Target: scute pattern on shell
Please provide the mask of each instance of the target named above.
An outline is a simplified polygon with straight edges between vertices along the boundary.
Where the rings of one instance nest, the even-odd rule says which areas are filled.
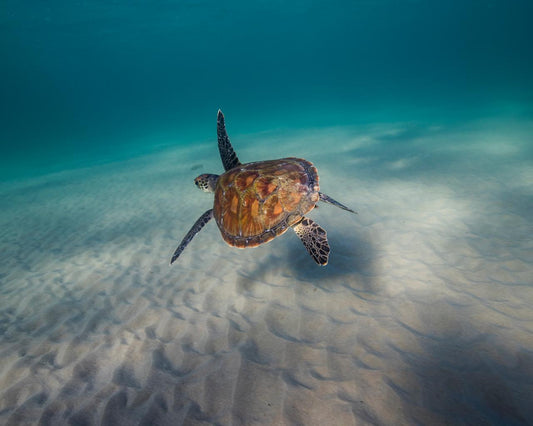
[[[228,171],[219,177],[216,188],[213,215],[224,239],[228,244],[238,247],[252,247],[269,241],[282,234],[291,226],[300,221],[305,214],[313,209],[319,198],[318,174],[313,164],[304,159],[294,158],[256,162],[242,165]]]

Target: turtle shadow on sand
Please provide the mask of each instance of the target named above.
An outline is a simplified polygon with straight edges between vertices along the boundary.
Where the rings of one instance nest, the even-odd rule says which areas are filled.
[[[266,282],[274,283],[291,282],[296,284],[309,285],[327,292],[335,291],[340,287],[344,287],[355,293],[380,293],[378,278],[375,249],[371,240],[362,233],[360,227],[355,226],[348,229],[336,229],[332,227],[328,234],[328,238],[332,246],[332,255],[327,266],[323,267],[317,266],[301,248],[300,241],[290,235],[269,245],[271,249],[270,253],[256,262],[249,269],[240,271],[237,281],[238,292],[245,292],[257,285],[262,285]]]

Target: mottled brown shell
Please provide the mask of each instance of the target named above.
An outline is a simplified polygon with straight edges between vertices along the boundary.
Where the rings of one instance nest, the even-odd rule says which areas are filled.
[[[291,226],[299,222],[307,212],[313,209],[319,198],[318,174],[313,164],[303,159],[294,158],[281,159],[244,164],[228,171],[220,176],[216,187],[213,214],[224,240],[230,245],[242,248],[255,246],[265,243],[282,234]]]

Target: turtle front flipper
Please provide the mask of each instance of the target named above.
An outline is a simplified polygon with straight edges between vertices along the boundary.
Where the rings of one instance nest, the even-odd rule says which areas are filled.
[[[347,211],[357,214],[355,211],[347,207],[325,194],[319,192],[319,197],[320,201],[328,203],[336,206]]]
[[[327,265],[330,249],[327,238],[327,232],[311,219],[304,217],[299,223],[293,226],[293,228],[296,234],[300,239],[309,253],[313,258],[317,264],[324,266]]]
[[[213,209],[210,209],[203,214],[195,223],[183,239],[178,247],[175,251],[171,259],[170,264],[172,264],[180,255],[185,248],[197,233],[212,219],[213,215]]]
[[[236,155],[230,142],[225,126],[225,121],[224,116],[221,110],[219,108],[217,118],[217,129],[218,145],[221,158],[225,171],[229,170],[241,164]]]

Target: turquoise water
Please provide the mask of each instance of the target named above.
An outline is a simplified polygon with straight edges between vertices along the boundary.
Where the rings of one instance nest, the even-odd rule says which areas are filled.
[[[531,116],[533,91],[533,55],[529,46],[533,35],[529,22],[533,7],[529,1],[445,1],[378,1],[214,2],[206,1],[108,2],[104,1],[40,3],[4,0],[0,12],[0,53],[4,61],[0,73],[1,167],[4,178],[21,177],[150,152],[162,144],[187,145],[212,136],[213,116],[219,107],[232,117],[238,133],[277,128],[297,128],[312,125],[348,125],[362,122],[408,120],[424,121],[431,117],[458,120],[489,115]]]
[[[265,1],[233,2],[190,1],[78,1],[45,3],[4,0],[0,6],[0,424],[50,424],[204,424],[237,425],[465,424],[526,425],[532,420],[533,352],[533,56],[530,1]],[[214,221],[207,224],[171,267],[168,262],[180,241],[200,215],[213,206],[213,196],[196,190],[192,180],[201,172],[223,173],[216,143],[216,113],[222,108],[233,147],[242,162],[297,156],[314,162],[320,177],[320,190],[357,211],[357,216],[321,202],[308,216],[326,230],[331,250],[328,266],[318,268],[292,231],[254,249],[239,250],[224,243]]]

